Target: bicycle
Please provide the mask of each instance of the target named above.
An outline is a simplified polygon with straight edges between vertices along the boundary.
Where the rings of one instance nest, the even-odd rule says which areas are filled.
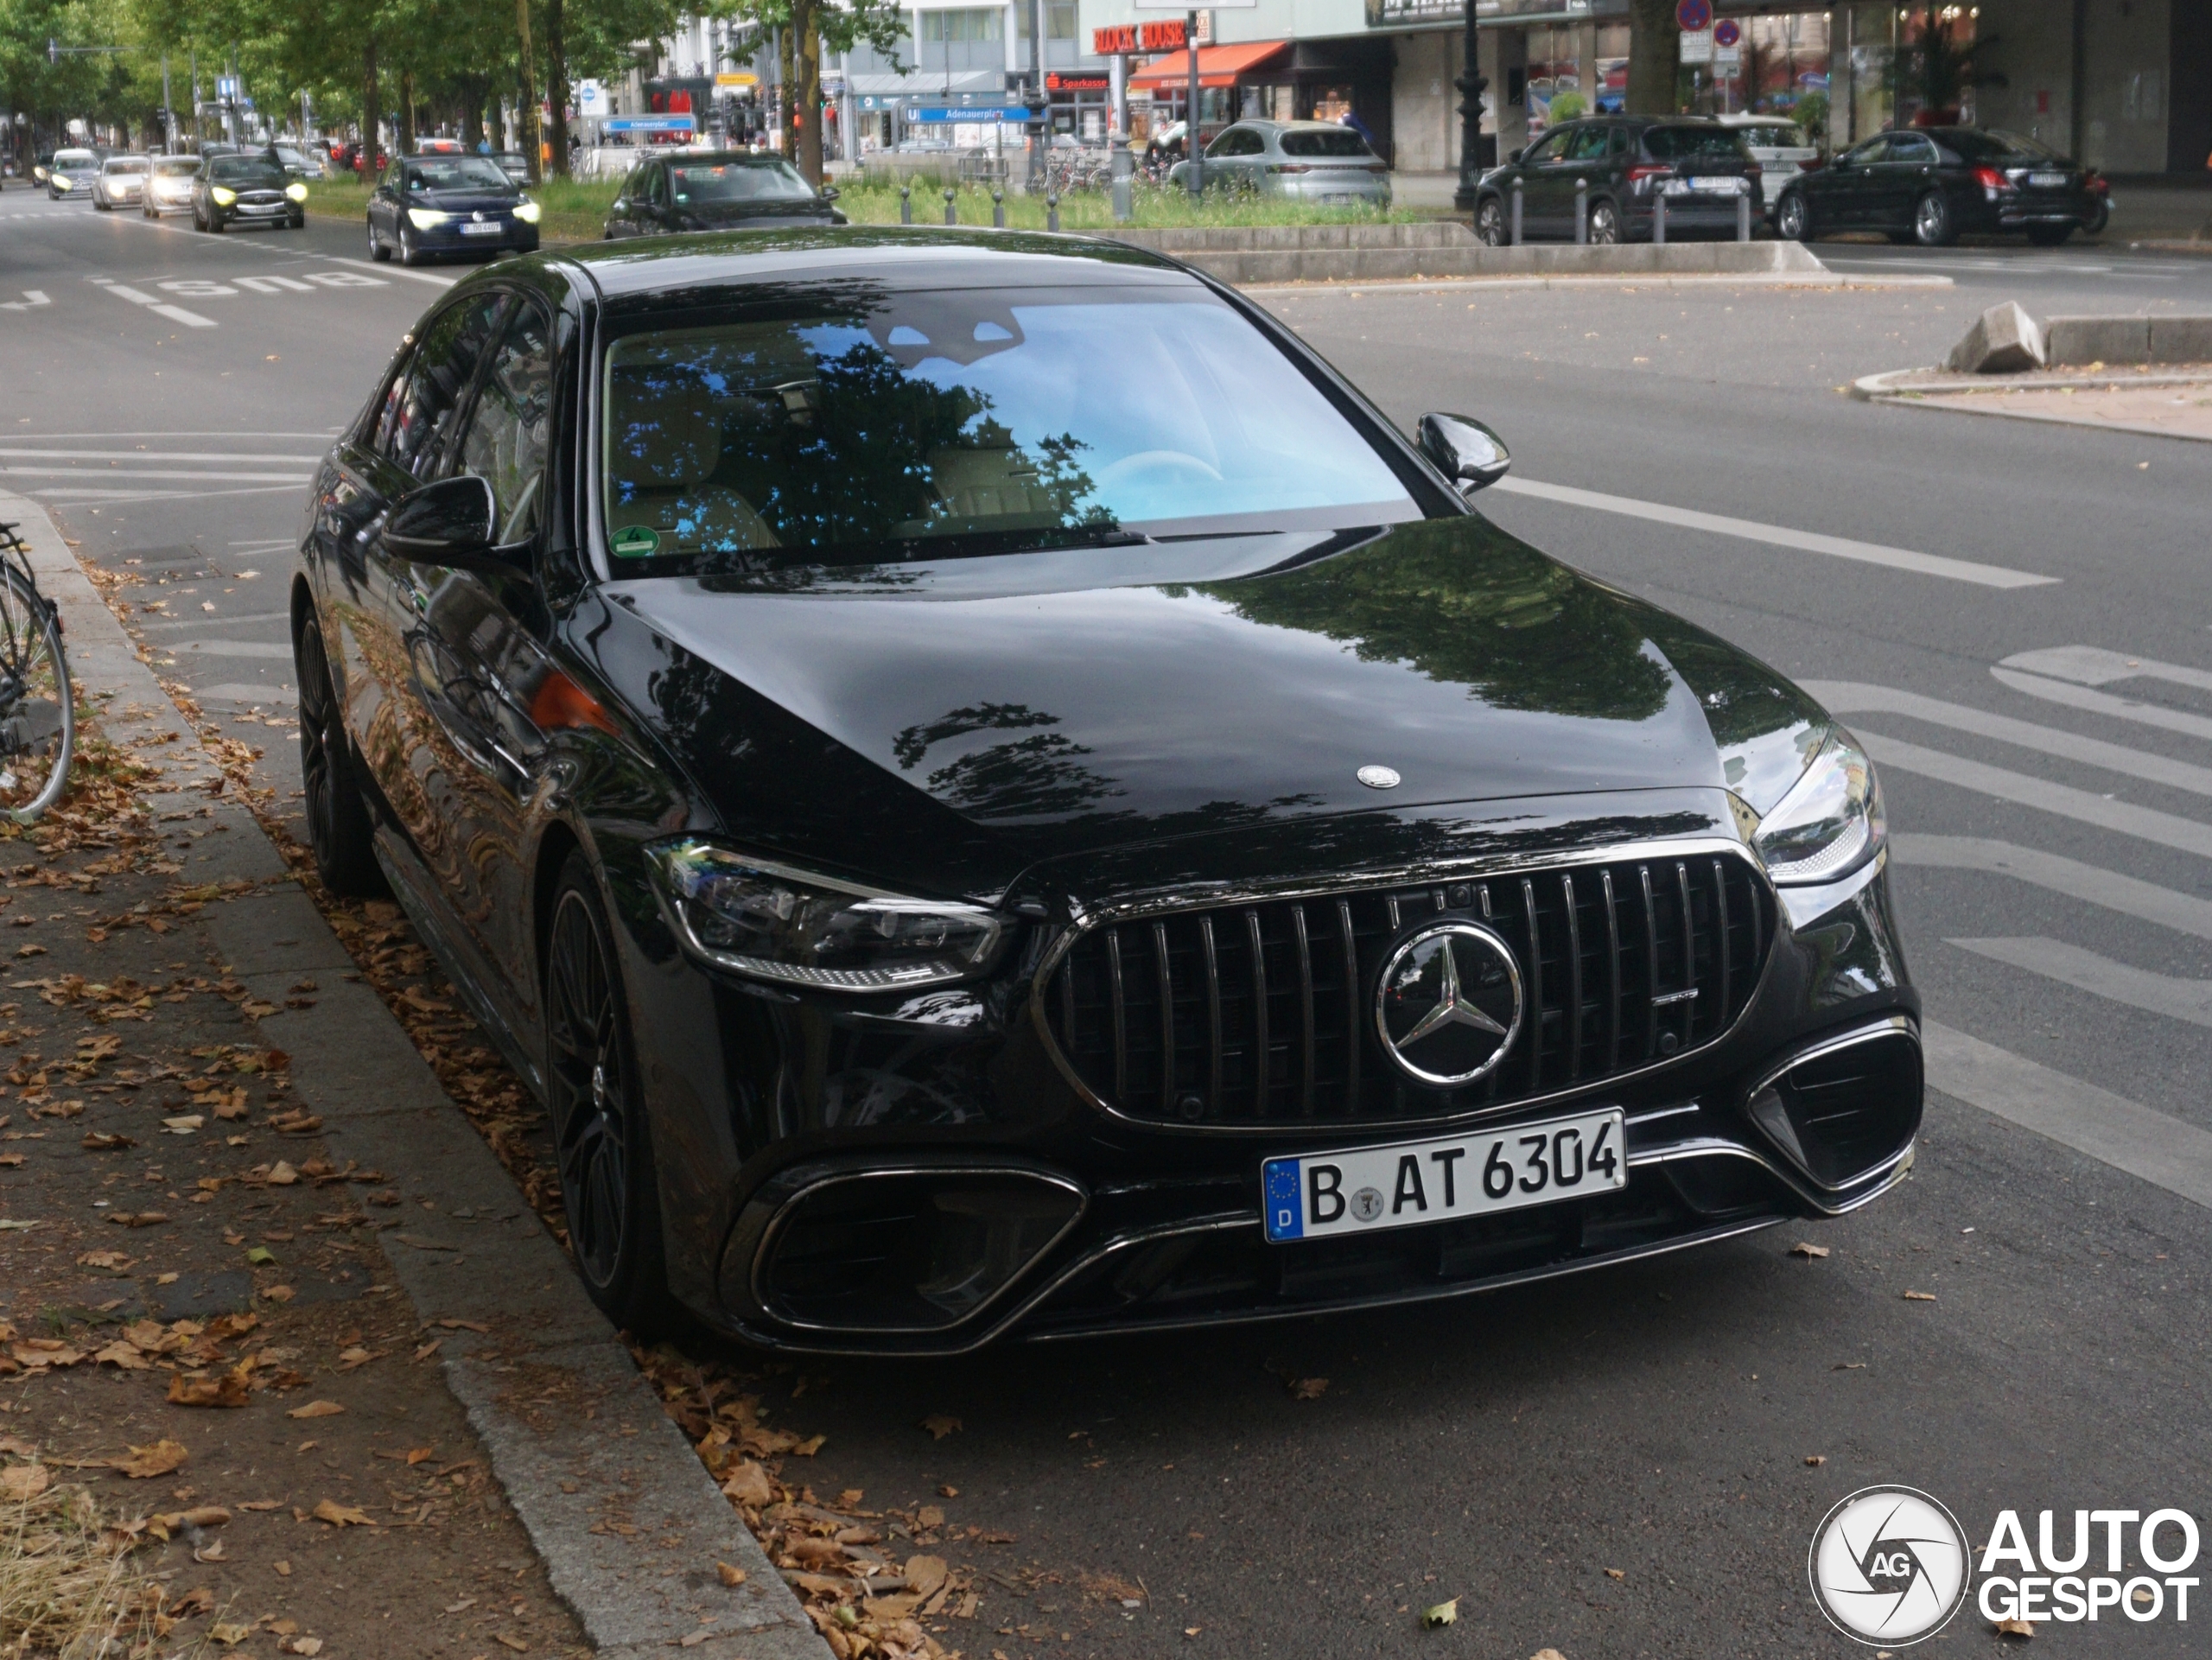
[[[58,607],[40,592],[29,563],[29,550],[16,523],[0,521],[0,815],[22,826],[34,823],[60,797],[67,779],[74,747],[73,687],[69,675]]]

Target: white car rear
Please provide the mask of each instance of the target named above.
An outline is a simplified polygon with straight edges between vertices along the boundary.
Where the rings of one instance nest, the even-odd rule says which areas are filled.
[[[1783,118],[1770,115],[1733,114],[1715,118],[1720,124],[1738,130],[1748,149],[1763,169],[1762,191],[1768,217],[1771,217],[1785,186],[1820,155],[1798,126]]]

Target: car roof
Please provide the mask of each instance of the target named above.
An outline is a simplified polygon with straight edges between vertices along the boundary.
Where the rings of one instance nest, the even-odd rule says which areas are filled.
[[[898,289],[1080,287],[1199,287],[1199,278],[1172,261],[1119,242],[1077,237],[951,227],[861,226],[795,227],[636,239],[590,245],[537,258],[571,267],[613,302],[643,302],[664,295],[673,307],[738,298],[754,284],[788,296],[794,283],[862,281]]]
[[[726,164],[763,165],[772,163],[789,164],[785,157],[775,153],[756,153],[747,150],[686,150],[660,159],[687,164],[722,165]]]

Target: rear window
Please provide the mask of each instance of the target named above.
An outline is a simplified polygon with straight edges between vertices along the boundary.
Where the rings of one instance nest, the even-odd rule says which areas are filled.
[[[1747,159],[1747,151],[1734,131],[1716,127],[1678,126],[1653,128],[1646,136],[1646,149],[1656,160],[1670,161],[1714,159]]]
[[[1738,129],[1745,142],[1751,146],[1787,149],[1808,147],[1805,135],[1793,124],[1777,124],[1770,126],[1748,127]]]
[[[1968,162],[1991,162],[2011,157],[2029,157],[2040,160],[2057,158],[2053,151],[2034,139],[2003,130],[1982,130],[1959,129],[1945,131],[1941,137],[1941,143]]]
[[[1374,154],[1357,133],[1345,130],[1325,131],[1295,131],[1284,134],[1281,141],[1281,153],[1291,156],[1334,158],[1367,158]]]

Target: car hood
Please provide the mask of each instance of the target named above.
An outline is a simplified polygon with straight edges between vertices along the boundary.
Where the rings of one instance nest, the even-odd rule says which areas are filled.
[[[832,209],[828,202],[796,200],[792,201],[743,201],[682,205],[675,211],[703,228],[720,228],[758,222],[833,224]]]
[[[1447,805],[1585,798],[1614,813],[1624,792],[1705,791],[1713,811],[1727,789],[1763,813],[1797,775],[1827,728],[1817,705],[1772,671],[1680,619],[1565,568],[1474,515],[1365,532],[1233,537],[1211,542],[737,577],[626,580],[603,586],[569,636],[677,761],[719,829],[749,846],[937,891],[998,892],[1032,864],[1166,840],[1375,814],[1420,817]],[[1358,777],[1378,766],[1402,780],[1380,792]]]
[[[408,208],[421,207],[447,212],[493,211],[511,211],[521,199],[517,195],[481,188],[432,189],[408,194],[402,206]]]

